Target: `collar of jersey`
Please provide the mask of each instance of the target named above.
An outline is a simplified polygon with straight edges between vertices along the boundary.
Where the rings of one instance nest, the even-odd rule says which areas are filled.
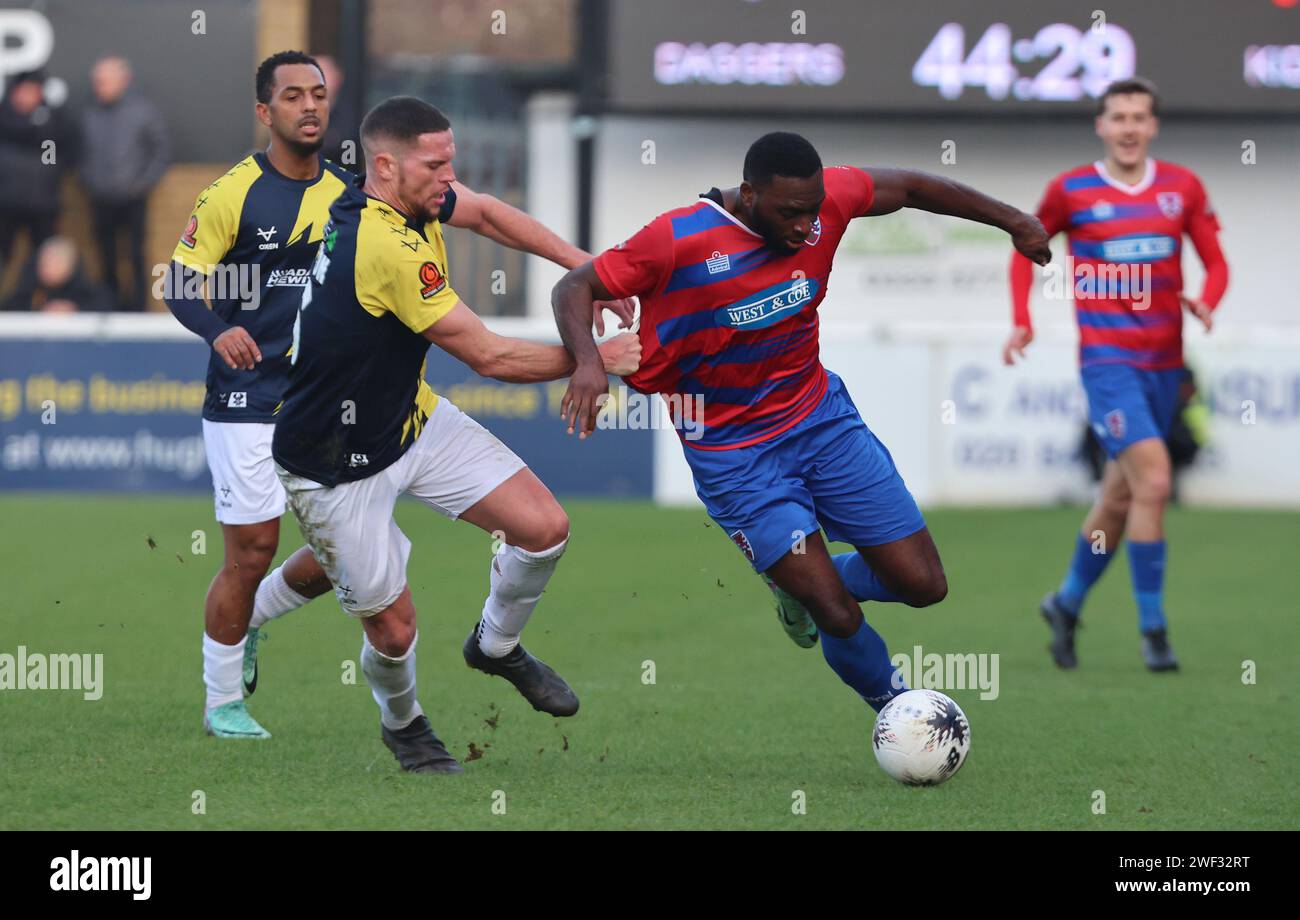
[[[390,212],[394,217],[399,218],[401,223],[405,226],[412,229],[420,229],[412,218],[390,203],[378,198],[365,194],[368,206],[369,202],[373,202],[382,208]]]
[[[402,224],[408,228],[414,230],[424,236],[425,232],[424,226],[388,202],[370,195],[364,191],[365,174],[361,174],[356,179],[355,190],[367,203],[374,202],[391,212],[395,216],[401,219]]]
[[[277,181],[296,187],[308,187],[317,183],[324,177],[327,170],[324,164],[324,156],[318,152],[317,157],[319,169],[318,174],[312,179],[294,179],[286,176],[275,169],[265,151],[258,151],[255,155],[255,159],[262,170],[263,175]]]
[[[1134,196],[1146,191],[1154,181],[1156,173],[1156,162],[1154,158],[1148,157],[1145,164],[1145,171],[1141,180],[1132,186],[1116,180],[1106,171],[1103,160],[1094,161],[1094,167],[1099,176],[1110,186],[1127,194]]]
[[[425,225],[418,222],[412,217],[403,212],[398,208],[387,202],[370,195],[364,191],[367,176],[365,172],[355,175],[351,189],[367,201],[374,201],[386,208],[395,215],[402,218],[403,225],[418,232],[421,236],[425,236]]]
[[[717,204],[713,199],[702,196],[701,200],[716,210],[736,226],[749,235],[762,240],[761,235],[754,232],[723,207]]]

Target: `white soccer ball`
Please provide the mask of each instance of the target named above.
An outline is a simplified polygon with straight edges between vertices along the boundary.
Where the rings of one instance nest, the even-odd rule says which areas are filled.
[[[879,712],[871,741],[877,761],[884,771],[906,785],[937,785],[951,778],[962,766],[969,751],[971,736],[968,720],[956,701],[932,689],[908,690],[894,698]]]

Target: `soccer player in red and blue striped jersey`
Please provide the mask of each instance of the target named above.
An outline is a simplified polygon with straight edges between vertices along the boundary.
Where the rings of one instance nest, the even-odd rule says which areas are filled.
[[[776,131],[757,140],[747,153],[741,187],[707,192],[696,203],[662,214],[624,243],[569,272],[555,288],[553,299],[559,330],[578,363],[561,408],[583,437],[593,429],[600,398],[609,388],[590,331],[593,301],[614,297],[640,297],[642,365],[626,382],[642,393],[661,393],[678,416],[703,405],[702,418],[675,419],[700,497],[711,515],[773,588],[786,630],[805,648],[821,638],[824,657],[838,676],[877,710],[905,688],[880,637],[864,620],[859,603],[870,599],[925,607],[945,597],[947,584],[936,547],[888,451],[864,423],[840,379],[820,364],[817,308],[824,298],[836,249],[851,219],[913,207],[996,225],[1011,234],[1018,250],[1039,263],[1048,260],[1047,237],[1037,219],[958,183],[910,170],[825,167],[811,144],[797,134]],[[820,531],[831,540],[850,543],[856,551],[830,557]]]
[[[1183,371],[1182,310],[1185,306],[1209,331],[1213,312],[1227,287],[1228,267],[1218,243],[1219,224],[1200,179],[1188,169],[1147,156],[1158,129],[1156,89],[1146,80],[1137,79],[1112,84],[1100,99],[1095,128],[1105,147],[1105,159],[1065,172],[1050,182],[1037,212],[1048,234],[1067,232],[1070,260],[1066,268],[1080,332],[1080,364],[1091,424],[1109,456],[1098,497],[1077,536],[1073,558],[1061,587],[1044,599],[1041,611],[1053,631],[1052,654],[1059,667],[1075,668],[1074,631],[1084,599],[1126,536],[1146,666],[1155,672],[1178,669],[1168,638],[1163,597],[1166,548],[1162,521],[1171,486],[1171,462],[1164,439],[1175,416]],[[1034,267],[1017,253],[1010,266],[1015,328],[1004,349],[1004,361],[1011,365],[1033,338],[1028,305]],[[1182,293],[1182,236],[1189,236],[1207,271],[1201,297],[1195,300]]]

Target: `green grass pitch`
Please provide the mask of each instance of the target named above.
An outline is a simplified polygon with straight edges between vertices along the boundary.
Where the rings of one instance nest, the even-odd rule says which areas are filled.
[[[646,504],[567,503],[575,536],[524,640],[572,681],[583,702],[575,719],[557,720],[532,711],[507,683],[466,669],[459,651],[488,587],[489,538],[409,502],[399,505],[398,521],[415,543],[409,573],[420,618],[419,671],[422,702],[435,727],[458,758],[480,750],[461,777],[404,776],[379,740],[377,711],[362,677],[345,684],[346,663],[358,659],[361,632],[328,596],[270,625],[253,712],[275,735],[270,742],[220,742],[202,734],[201,628],[203,595],[221,556],[220,535],[205,498],[13,496],[0,499],[0,554],[7,577],[0,598],[0,652],[90,652],[104,655],[104,697],[88,702],[76,691],[0,690],[0,828],[1266,828],[1300,824],[1297,607],[1299,514],[1175,509],[1169,518],[1171,638],[1184,666],[1181,674],[1151,675],[1142,669],[1126,561],[1119,558],[1090,598],[1079,639],[1080,669],[1066,674],[1051,666],[1036,603],[1061,575],[1081,510],[937,510],[927,515],[951,581],[948,600],[929,610],[867,604],[867,615],[896,651],[999,654],[999,697],[952,690],[972,723],[972,751],[961,773],[941,788],[906,789],[878,770],[870,749],[871,712],[826,667],[819,650],[798,650],[778,627],[766,591],[728,539],[699,512],[660,510]],[[283,526],[281,558],[300,545],[290,516]],[[207,556],[191,553],[194,530],[207,531]],[[1254,661],[1256,683],[1243,683],[1245,661]],[[1095,791],[1105,794],[1105,814],[1094,814]],[[806,814],[794,814],[797,790],[806,798]]]

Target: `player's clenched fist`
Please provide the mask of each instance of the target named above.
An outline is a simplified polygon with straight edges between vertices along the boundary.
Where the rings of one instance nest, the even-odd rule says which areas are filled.
[[[1049,237],[1039,219],[1033,215],[1022,214],[1019,223],[1012,232],[1013,243],[1020,253],[1037,264],[1044,265],[1050,261]]]
[[[232,369],[252,370],[262,358],[260,350],[251,335],[241,326],[234,326],[216,337],[212,344],[213,349],[227,364]]]
[[[598,346],[607,373],[619,376],[627,376],[636,372],[639,367],[642,350],[639,336],[631,333],[623,333],[605,342]]]

